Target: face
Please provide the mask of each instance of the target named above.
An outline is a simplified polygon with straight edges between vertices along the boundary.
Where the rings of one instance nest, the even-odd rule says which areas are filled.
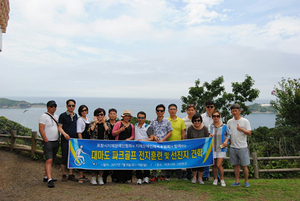
[[[114,120],[116,120],[117,117],[117,113],[113,111],[111,111],[108,115],[109,119]]]
[[[216,123],[220,121],[220,114],[216,112],[217,113],[213,113],[212,117],[215,124]]]
[[[165,112],[164,108],[162,107],[160,107],[156,109],[157,118],[158,117],[163,117]]]
[[[81,116],[85,116],[84,117],[88,114],[88,111],[86,107],[84,107],[81,111]]]
[[[104,116],[104,114],[105,113],[102,112],[98,113],[97,118],[99,121],[103,120]]]
[[[47,107],[47,110],[50,114],[54,114],[56,110],[57,105],[56,107],[56,105],[51,105],[53,106]]]
[[[145,115],[141,114],[138,114],[137,118],[138,120],[139,125],[140,124],[144,124],[146,119]]]
[[[67,105],[67,109],[69,112],[73,112],[75,109],[75,103],[73,101],[69,101]]]
[[[191,108],[187,109],[187,112],[188,116],[193,116],[196,112],[196,111],[193,107],[189,107]]]
[[[123,118],[123,119],[125,122],[129,122],[131,118],[131,116],[127,115],[126,114]]]
[[[213,114],[211,113],[215,110],[215,106],[213,105],[207,105],[206,108],[207,113],[211,115]]]
[[[195,127],[200,127],[201,123],[201,119],[200,118],[196,118],[198,119],[195,119],[193,123]]]
[[[168,109],[170,116],[175,116],[177,112],[177,110],[175,106],[172,106]]]
[[[241,110],[237,109],[233,109],[231,110],[231,114],[232,114],[234,118],[236,118],[240,116]]]

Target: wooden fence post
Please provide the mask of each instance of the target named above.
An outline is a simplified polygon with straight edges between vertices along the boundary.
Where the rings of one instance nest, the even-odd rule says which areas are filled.
[[[259,179],[259,170],[257,157],[257,153],[255,152],[252,153],[253,162],[254,176],[254,178]]]
[[[31,157],[32,159],[35,153],[36,147],[36,145],[37,141],[36,143],[37,132],[35,131],[32,132],[31,145]]]
[[[10,150],[12,153],[16,140],[16,130],[12,130],[11,133],[11,143]]]

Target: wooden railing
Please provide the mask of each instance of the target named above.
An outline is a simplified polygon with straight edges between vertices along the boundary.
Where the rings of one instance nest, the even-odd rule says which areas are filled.
[[[43,141],[41,137],[37,137],[37,132],[35,131],[32,132],[32,136],[17,136],[16,131],[12,131],[11,134],[7,133],[3,134],[0,133],[0,137],[9,138],[10,138],[10,144],[8,142],[0,142],[0,147],[3,147],[10,148],[10,151],[17,150],[27,151],[31,153],[31,157],[32,157],[36,154],[44,155],[43,154],[45,153],[41,150],[36,149],[38,140],[39,141]],[[291,172],[300,171],[300,168],[296,168],[276,169],[259,169],[258,161],[271,160],[300,160],[300,156],[296,156],[276,157],[257,157],[257,156],[256,152],[252,152],[252,157],[249,159],[252,160],[252,164],[254,169],[254,178],[259,178],[259,173],[283,172]],[[25,139],[30,140],[31,138],[31,146],[19,144],[16,143],[16,139]],[[224,169],[224,172],[234,172],[234,170],[232,169]],[[61,155],[57,155],[58,158],[61,158]],[[229,160],[229,157],[226,157],[225,160]]]

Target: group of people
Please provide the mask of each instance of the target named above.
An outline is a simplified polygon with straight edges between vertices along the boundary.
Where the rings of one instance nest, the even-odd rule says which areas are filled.
[[[105,184],[109,174],[111,174],[112,181],[124,183],[132,179],[132,170],[113,170],[115,171],[99,170],[91,171],[91,178],[89,181],[82,170],[80,170],[78,180],[73,173],[73,169],[68,169],[68,177],[66,174],[66,168],[68,156],[68,139],[73,138],[99,140],[128,140],[151,141],[161,142],[210,137],[214,137],[213,155],[214,159],[213,172],[214,178],[213,185],[218,185],[218,175],[220,179],[221,186],[226,186],[224,179],[224,172],[222,166],[223,159],[226,157],[227,147],[230,143],[230,163],[234,165],[235,179],[235,183],[231,186],[240,186],[239,177],[241,163],[245,179],[245,186],[249,187],[247,166],[250,162],[247,144],[247,136],[251,136],[251,129],[249,121],[240,115],[241,112],[239,104],[235,103],[230,107],[233,118],[227,122],[227,125],[221,122],[221,112],[215,109],[214,101],[207,101],[205,105],[206,111],[203,115],[196,113],[195,105],[191,104],[187,105],[187,116],[182,119],[177,116],[177,104],[171,104],[168,106],[169,118],[164,117],[166,107],[162,104],[155,106],[157,118],[152,120],[150,124],[145,123],[146,119],[146,113],[142,111],[138,112],[137,117],[138,122],[135,126],[130,123],[132,116],[130,110],[125,110],[121,116],[121,120],[117,122],[117,110],[113,108],[109,109],[108,114],[109,119],[106,119],[106,111],[102,108],[97,108],[94,112],[94,117],[92,122],[87,116],[89,108],[85,105],[81,105],[78,109],[79,118],[75,112],[76,100],[70,99],[66,101],[67,111],[63,113],[59,116],[55,114],[57,103],[52,100],[47,102],[47,112],[41,115],[39,121],[39,131],[43,140],[43,148],[46,159],[44,182],[47,182],[49,188],[54,188],[54,182],[58,180],[52,178],[52,164],[57,152],[59,148],[59,142],[61,137],[61,145],[62,157],[61,161],[62,181],[72,180],[81,183],[88,181],[94,185],[98,184],[101,185]],[[208,179],[209,175],[209,167],[199,167],[186,170],[186,175],[182,175],[182,169],[175,170],[176,177],[179,179],[185,178],[190,179],[192,183],[204,184],[204,181]],[[152,170],[152,176],[150,179],[150,170],[136,170],[137,184],[153,182],[160,180],[171,181],[171,170],[162,170],[159,177],[156,170]]]

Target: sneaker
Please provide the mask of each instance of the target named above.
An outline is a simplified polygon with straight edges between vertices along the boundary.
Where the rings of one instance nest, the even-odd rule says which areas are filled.
[[[204,185],[204,183],[202,179],[198,179],[199,184]]]
[[[79,180],[72,174],[73,175],[69,175],[68,178],[68,180],[77,181]]]
[[[78,180],[78,183],[83,184],[84,181],[83,178],[80,177]]]
[[[158,181],[158,178],[157,177],[153,177],[153,178],[149,180],[152,182]]]
[[[46,177],[44,177],[43,180],[43,182],[48,182],[48,178]],[[53,179],[52,177],[52,181],[55,182],[58,180],[54,178]]]
[[[66,182],[67,181],[67,177],[64,173],[64,175],[62,175],[62,182]]]
[[[54,188],[55,186],[53,181],[52,178],[49,182],[48,180],[48,187],[50,188]]]
[[[242,184],[234,182],[231,186],[240,186]]]
[[[102,177],[98,177],[98,181],[99,185],[104,185],[104,182]]]
[[[192,178],[191,182],[194,184],[198,183],[197,182],[197,179],[196,178]]]
[[[168,181],[171,181],[171,177],[168,177],[164,180]]]
[[[83,176],[83,181],[88,182],[90,180],[85,176]]]
[[[215,178],[212,184],[215,185],[219,184],[218,183],[218,180],[216,179]]]
[[[161,181],[165,181],[165,177],[163,176],[161,176],[160,179]]]
[[[97,184],[95,175],[94,177],[91,178],[90,182],[92,185],[96,185]]]
[[[144,179],[144,183],[147,183],[148,185],[149,181],[149,177],[145,177]]]
[[[225,187],[226,185],[224,180],[220,180],[222,181],[220,182],[222,187]]]
[[[138,179],[137,184],[141,185],[142,183],[142,179]]]
[[[250,184],[247,182],[245,182],[245,187],[250,187]]]

